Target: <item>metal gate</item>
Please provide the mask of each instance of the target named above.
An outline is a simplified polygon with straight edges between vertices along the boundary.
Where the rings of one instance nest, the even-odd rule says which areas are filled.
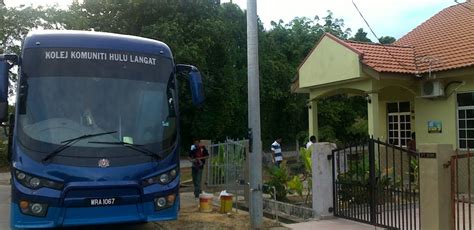
[[[373,139],[370,139],[359,144],[333,150],[333,169],[334,215],[340,217],[391,229],[420,229],[419,208],[419,157],[418,153]]]
[[[245,180],[244,175],[244,166],[246,157],[247,145],[248,141],[244,140],[225,140],[227,142],[208,145],[207,148],[209,152],[209,157],[206,170],[206,187],[213,189],[225,189],[229,190],[242,185],[237,184],[238,181]]]
[[[474,161],[474,154],[469,150],[461,152],[457,149],[451,159],[451,209],[452,213],[451,217],[453,226],[452,227],[453,230],[470,229],[474,229],[474,193],[472,195],[474,183],[471,183],[471,174],[473,173]]]

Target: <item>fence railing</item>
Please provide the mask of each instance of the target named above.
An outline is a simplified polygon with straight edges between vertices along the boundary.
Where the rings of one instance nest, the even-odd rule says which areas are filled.
[[[474,229],[474,193],[472,195],[474,183],[471,182],[471,175],[474,169],[474,158],[473,160],[474,154],[470,150],[464,151],[456,150],[450,161],[451,167],[451,208],[452,212],[451,216],[452,220],[452,229]]]
[[[391,229],[420,229],[419,210],[419,189],[418,164],[419,160],[418,153],[377,140],[370,139],[359,144],[333,150],[334,168],[333,172],[334,182],[334,212],[336,216]]]
[[[209,152],[209,157],[206,169],[206,187],[214,189],[219,189],[236,190],[237,188],[242,186],[235,182],[246,179],[244,177],[244,172],[247,150],[247,140],[227,140],[226,142],[213,144],[206,146]]]

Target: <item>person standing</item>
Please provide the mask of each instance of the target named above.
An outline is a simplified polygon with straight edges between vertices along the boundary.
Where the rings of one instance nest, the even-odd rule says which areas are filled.
[[[411,139],[412,140],[408,141],[407,146],[408,150],[410,150],[414,152],[416,152],[416,135],[414,131],[411,135]]]
[[[316,144],[316,138],[314,135],[310,137],[310,139],[306,145],[306,149],[309,149],[315,142]]]
[[[280,167],[280,165],[283,159],[281,148],[281,144],[282,138],[278,138],[272,143],[271,148],[271,150],[273,154],[272,162],[276,165],[274,166]]]
[[[199,198],[199,194],[202,192],[201,187],[201,182],[205,161],[208,158],[209,154],[205,146],[200,143],[200,140],[194,140],[193,144],[191,147],[189,154],[189,159],[192,163],[192,177],[194,188],[194,194],[195,198]]]
[[[410,157],[417,157],[416,150],[416,135],[414,131],[411,135],[411,139],[407,144],[407,148],[409,151],[408,153]],[[410,161],[409,166],[410,182],[415,182],[415,170],[417,170],[414,165]]]

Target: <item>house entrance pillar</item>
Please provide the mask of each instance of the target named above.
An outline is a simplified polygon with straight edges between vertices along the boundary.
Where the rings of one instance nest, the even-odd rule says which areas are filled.
[[[452,145],[448,144],[419,144],[420,158],[419,162],[420,190],[420,210],[419,210],[421,225],[421,229],[438,230],[446,230],[451,228],[451,210],[450,199],[451,185],[450,168],[443,166],[451,159],[452,151]]]
[[[309,103],[308,109],[309,127],[309,136],[315,135],[314,136],[316,137],[317,141],[319,141],[318,134],[318,117],[317,104],[318,104],[316,100],[311,100]]]
[[[380,128],[380,124],[379,103],[379,97],[378,93],[371,93],[367,95],[366,100],[367,98],[368,124],[368,130],[369,136],[374,136],[372,137],[376,139],[380,137],[381,137]]]

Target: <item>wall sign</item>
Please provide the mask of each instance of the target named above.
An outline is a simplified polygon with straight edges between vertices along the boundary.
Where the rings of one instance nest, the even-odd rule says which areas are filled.
[[[442,122],[437,120],[432,120],[428,121],[428,133],[442,133]]]
[[[436,153],[432,152],[420,152],[419,154],[420,158],[436,158]]]

